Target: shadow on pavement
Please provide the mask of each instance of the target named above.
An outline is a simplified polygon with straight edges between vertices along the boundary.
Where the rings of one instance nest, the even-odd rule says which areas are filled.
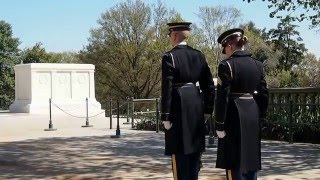
[[[0,179],[87,179],[172,179],[171,170],[171,162],[169,157],[163,155],[164,149],[164,145],[163,134],[157,134],[153,132],[141,133],[137,132],[118,139],[110,138],[110,136],[95,136],[79,137],[57,138],[46,138],[4,143],[0,143]],[[271,142],[267,141],[262,143],[263,153],[263,170],[260,175],[265,176],[277,174],[286,174],[292,172],[320,168],[320,163],[319,158],[320,152],[319,145],[305,144],[288,144],[280,142]],[[203,156],[204,168],[201,172],[201,179],[222,179],[225,171],[214,168],[216,156],[216,148],[209,148]]]
[[[312,144],[302,144],[304,143],[289,144],[285,142],[266,141],[262,143],[262,167],[263,169],[260,174],[265,176],[275,174],[287,174],[305,170],[318,169],[319,171],[319,180],[320,178],[320,145]],[[306,179],[311,178],[316,178],[314,177],[306,177]]]
[[[139,175],[134,173],[142,172],[141,176],[147,178],[151,178],[158,174],[166,173],[170,173],[170,164],[169,159],[163,156],[163,143],[162,139],[152,137],[152,134],[139,134],[138,136],[132,135],[129,137],[114,139],[109,136],[98,136],[67,138],[50,138],[7,143],[1,143],[0,152],[0,162],[1,172],[0,177],[5,179],[12,178],[26,179],[37,178],[49,178],[67,176],[86,175],[94,179],[120,179],[128,174]]]

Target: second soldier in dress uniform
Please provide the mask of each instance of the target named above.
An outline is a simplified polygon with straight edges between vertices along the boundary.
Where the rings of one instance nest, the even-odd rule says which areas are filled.
[[[266,113],[268,102],[268,92],[264,75],[263,64],[257,60],[251,57],[250,53],[244,50],[244,46],[247,42],[243,29],[232,29],[225,32],[219,36],[218,41],[223,46],[223,53],[227,55],[227,59],[221,61],[218,68],[217,103],[215,108],[216,112],[216,121],[215,125],[218,137],[218,150],[216,167],[226,169],[226,175],[228,180],[257,180],[257,171],[261,169],[260,125],[259,119],[264,118]]]
[[[198,179],[199,163],[200,154],[205,150],[205,116],[209,116],[213,112],[214,98],[214,85],[211,73],[203,53],[188,46],[186,40],[189,37],[190,25],[192,23],[184,22],[178,23],[168,23],[169,29],[169,36],[173,49],[165,54],[162,59],[162,80],[161,119],[165,128],[165,154],[172,157],[172,166],[174,179],[185,180],[194,180]],[[204,99],[200,97],[200,89],[201,89]],[[201,88],[199,89],[196,85],[198,81]]]

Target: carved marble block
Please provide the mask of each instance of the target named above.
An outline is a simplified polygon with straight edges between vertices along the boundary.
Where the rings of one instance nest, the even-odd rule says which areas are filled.
[[[101,104],[96,100],[95,95],[94,65],[90,64],[71,64],[49,63],[33,63],[29,64],[19,64],[14,67],[15,73],[15,99],[14,103],[10,105],[10,112],[18,113],[49,114],[49,98],[52,98],[52,111],[55,113],[63,113],[63,111],[80,116],[85,116],[86,112],[86,98],[88,98],[88,103],[89,115],[92,115],[98,112],[101,112]]]

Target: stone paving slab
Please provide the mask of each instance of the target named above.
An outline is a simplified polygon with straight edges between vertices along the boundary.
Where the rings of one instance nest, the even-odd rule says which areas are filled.
[[[24,180],[37,179],[73,180],[96,179],[126,180],[127,179],[172,179],[171,166],[170,158],[163,155],[164,151],[164,135],[161,133],[158,134],[154,132],[130,130],[131,125],[122,125],[127,119],[120,119],[121,133],[126,135],[120,138],[111,138],[110,135],[115,135],[115,129],[109,129],[109,119],[102,116],[89,120],[94,127],[88,128],[80,128],[86,121],[64,116],[56,116],[53,120],[55,126],[59,130],[50,132],[43,131],[48,125],[48,118],[41,116],[34,116],[22,114],[14,114],[0,113],[0,179],[20,179]],[[290,180],[301,179],[320,180],[320,145],[299,143],[289,144],[285,142],[269,141],[263,141],[262,146],[262,158],[263,170],[259,172],[259,179],[266,180]],[[207,149],[203,156],[203,163],[204,167],[200,173],[200,180],[215,180],[224,179],[224,170],[215,168],[216,152],[216,147]],[[115,117],[113,123],[115,128],[116,121]]]

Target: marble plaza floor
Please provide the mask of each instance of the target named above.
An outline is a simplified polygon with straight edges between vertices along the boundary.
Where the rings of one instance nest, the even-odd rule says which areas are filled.
[[[49,120],[48,116],[38,115],[33,116],[25,114],[12,114],[5,112],[0,112],[0,179],[20,179],[24,180],[37,179],[77,180],[92,179],[151,179],[153,180],[172,179],[170,159],[163,155],[164,139],[162,132],[158,134],[154,132],[131,130],[131,125],[122,125],[127,119],[120,119],[121,134],[126,136],[119,138],[111,138],[110,136],[115,134],[116,118],[113,118],[113,129],[110,130],[109,117],[100,116],[90,119],[90,123],[94,127],[86,128],[80,127],[85,124],[85,119],[78,119],[63,114],[57,115],[52,118],[54,127],[58,131],[44,131],[48,126]],[[320,145],[299,143],[289,144],[285,142],[269,141],[263,141],[262,146],[262,157],[263,170],[259,172],[259,179],[268,180],[290,180],[301,179],[320,180]],[[200,180],[213,180],[224,179],[224,171],[215,168],[216,150],[216,145],[212,148],[208,148],[203,157],[203,163],[204,167],[200,173]]]

